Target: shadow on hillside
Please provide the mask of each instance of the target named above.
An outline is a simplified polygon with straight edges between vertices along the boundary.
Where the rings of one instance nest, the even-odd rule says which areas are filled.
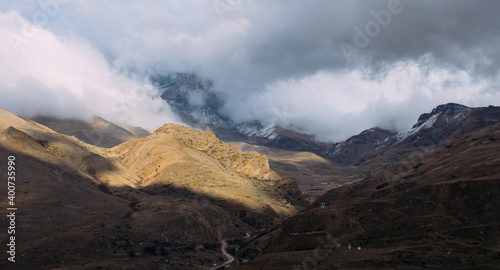
[[[172,185],[155,185],[140,189],[129,187],[112,187],[102,183],[92,181],[68,166],[50,163],[39,158],[24,155],[0,146],[0,160],[6,161],[0,167],[0,173],[7,176],[7,157],[11,155],[16,156],[16,205],[18,205],[16,231],[16,257],[20,260],[14,265],[6,265],[8,255],[4,252],[0,257],[0,268],[19,269],[31,269],[82,266],[94,268],[109,264],[111,268],[121,268],[133,262],[142,263],[154,262],[170,269],[182,268],[181,263],[210,266],[221,257],[219,242],[224,239],[237,243],[239,239],[245,238],[247,234],[265,230],[273,226],[279,217],[270,209],[260,212],[248,208],[240,203],[210,196]],[[0,192],[2,196],[2,205],[7,205],[7,185],[3,185]],[[104,170],[117,170],[116,167],[98,166],[93,174],[97,175]],[[1,219],[1,228],[8,228],[7,219]],[[6,208],[1,208],[0,214],[7,215]]]
[[[500,124],[471,133],[432,149],[427,148],[415,159],[407,159],[405,163],[390,164],[359,182],[331,190],[302,212],[284,221],[276,231],[240,248],[241,252],[249,251],[251,261],[238,269],[255,269],[263,265],[284,269],[306,265],[326,269],[348,268],[407,269],[443,268],[470,269],[497,269],[500,256],[498,248],[500,240],[500,180],[500,160],[498,156],[500,149]],[[325,243],[335,245],[333,257],[325,251]],[[258,245],[265,239],[266,246]]]

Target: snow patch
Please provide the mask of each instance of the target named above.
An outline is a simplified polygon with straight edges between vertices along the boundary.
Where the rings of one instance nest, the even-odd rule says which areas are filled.
[[[275,126],[271,124],[267,124],[263,123],[262,125],[257,126],[257,125],[246,122],[245,123],[238,125],[237,128],[238,132],[239,132],[248,136],[254,136],[263,137],[272,140],[278,137],[278,133]]]
[[[396,135],[397,139],[397,143],[398,143],[411,136],[414,135],[420,131],[424,129],[427,129],[432,127],[435,123],[438,118],[441,114],[442,113],[437,113],[439,114],[435,114],[428,118],[425,122],[421,123],[417,126],[414,127],[408,131],[407,132]]]

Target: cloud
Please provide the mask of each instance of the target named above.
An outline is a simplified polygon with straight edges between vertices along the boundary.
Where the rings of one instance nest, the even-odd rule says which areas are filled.
[[[156,91],[147,79],[123,74],[114,69],[107,61],[100,52],[84,40],[75,36],[71,36],[62,38],[43,28],[32,24],[24,19],[16,12],[0,13],[0,36],[5,38],[4,42],[0,43],[0,55],[2,62],[0,69],[0,107],[28,117],[40,114],[68,117],[88,117],[94,113],[112,121],[134,125],[140,125],[151,129],[175,120],[166,104],[156,97]],[[28,36],[23,34],[23,28],[29,28],[32,35]]]
[[[374,126],[400,131],[406,130],[414,124],[421,113],[429,111],[438,104],[453,102],[474,106],[500,100],[500,93],[491,91],[483,85],[477,82],[466,72],[453,73],[443,69],[422,69],[417,61],[399,63],[391,67],[383,79],[377,81],[365,79],[362,72],[355,70],[343,73],[331,72],[322,72],[296,80],[280,81],[267,87],[265,91],[248,99],[228,104],[225,109],[226,114],[231,114],[236,121],[245,121],[253,119],[263,119],[270,123],[316,135],[319,140],[328,141],[339,141]]]
[[[94,74],[89,78],[99,78],[100,84],[91,84],[96,90],[104,81],[105,88],[116,89],[98,91],[94,94],[117,96],[130,83],[140,89],[149,89],[146,82],[140,79],[143,75],[173,72],[195,72],[201,76],[215,81],[215,87],[228,98],[222,113],[236,121],[256,119],[269,121],[317,136],[324,140],[340,140],[375,125],[401,130],[410,127],[421,114],[442,103],[459,102],[474,106],[499,105],[500,54],[497,49],[500,44],[500,17],[495,13],[500,7],[500,2],[489,0],[472,1],[463,0],[423,1],[398,0],[286,1],[213,0],[131,1],[46,0],[38,3],[59,3],[47,20],[42,31],[68,48],[73,48],[80,64],[88,66],[85,70],[107,70],[107,81]],[[11,1],[0,4],[0,10],[18,10],[24,19],[32,22],[39,12],[46,12],[46,5]],[[355,44],[359,29],[365,37],[366,46],[360,47]],[[340,44],[346,44],[353,48],[352,59],[347,58]],[[41,74],[34,80],[45,86],[52,80]],[[90,106],[86,100],[84,108],[90,111],[98,110],[101,105]],[[158,101],[151,106],[153,112],[161,107]],[[46,59],[39,54],[32,57],[43,59],[35,62],[43,63]],[[198,105],[199,99],[194,95],[191,100]],[[89,84],[86,79],[78,83]],[[122,72],[136,76],[124,76]],[[50,54],[57,55],[52,48]]]

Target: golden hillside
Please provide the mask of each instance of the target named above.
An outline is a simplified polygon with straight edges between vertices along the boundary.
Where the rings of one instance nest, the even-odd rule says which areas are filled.
[[[25,259],[17,265],[18,269],[30,269],[83,266],[87,268],[103,267],[120,268],[130,264],[130,259],[150,269],[159,265],[168,269],[199,269],[219,263],[220,251],[217,245],[224,239],[241,239],[247,235],[272,226],[299,210],[293,204],[298,192],[296,184],[287,178],[282,179],[269,168],[267,157],[254,152],[243,152],[235,147],[220,141],[210,132],[196,130],[168,123],[148,137],[134,139],[112,148],[102,148],[87,144],[71,136],[63,135],[37,123],[0,110],[0,158],[5,161],[10,154],[16,156],[17,189],[18,225],[18,251]],[[0,203],[7,206],[7,190],[2,187]],[[6,175],[7,166],[0,166],[0,173]],[[2,253],[0,267],[7,261]],[[180,265],[188,260],[191,266]],[[4,207],[0,214],[6,214]]]
[[[167,124],[157,130],[150,136],[129,141],[106,151],[103,154],[125,166],[141,179],[139,185],[144,188],[152,190],[156,187],[163,185],[172,185],[178,187],[187,188],[193,192],[241,203],[255,210],[262,211],[270,208],[281,216],[291,214],[296,210],[292,207],[278,195],[271,191],[280,183],[280,177],[274,172],[270,170],[267,157],[256,152],[243,152],[238,148],[220,141],[212,132],[193,129],[178,125]]]

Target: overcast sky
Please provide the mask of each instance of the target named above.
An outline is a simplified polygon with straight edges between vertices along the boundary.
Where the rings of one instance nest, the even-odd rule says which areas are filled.
[[[317,136],[321,140],[338,141],[374,126],[403,131],[415,123],[419,115],[442,103],[455,102],[471,106],[500,105],[500,54],[498,50],[500,46],[500,1],[433,0],[327,1],[174,0],[164,1],[156,0],[136,1],[42,0],[38,1],[1,1],[0,13],[0,108],[28,116],[40,113],[71,117],[81,117],[98,114],[112,121],[144,126],[153,129],[164,123],[178,121],[147,80],[149,74],[176,72],[194,72],[202,77],[215,81],[217,90],[227,94],[228,100],[222,112],[236,121],[263,120]]]

